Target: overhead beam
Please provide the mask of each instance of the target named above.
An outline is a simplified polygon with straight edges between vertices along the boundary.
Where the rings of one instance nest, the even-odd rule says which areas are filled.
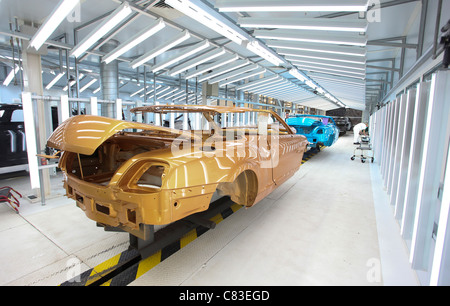
[[[369,68],[383,70],[391,71],[395,72],[399,72],[401,70],[397,68],[384,67],[372,65],[368,65],[365,67]]]
[[[382,46],[388,46],[402,48],[417,49],[419,45],[415,44],[403,43],[398,43],[386,40],[372,40],[367,42],[367,45]]]

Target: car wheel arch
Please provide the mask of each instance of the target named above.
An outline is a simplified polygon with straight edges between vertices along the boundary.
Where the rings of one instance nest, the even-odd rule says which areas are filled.
[[[219,183],[217,188],[218,192],[221,196],[229,196],[234,203],[248,207],[254,206],[258,193],[258,179],[256,174],[253,170],[247,169],[238,174],[232,182],[225,182]]]

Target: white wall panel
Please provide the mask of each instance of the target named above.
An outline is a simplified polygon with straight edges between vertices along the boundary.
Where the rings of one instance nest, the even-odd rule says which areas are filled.
[[[421,279],[422,283],[426,283],[429,277],[431,261],[433,255],[435,242],[433,235],[440,209],[440,201],[438,198],[438,191],[444,175],[446,156],[450,134],[450,126],[449,117],[450,103],[448,103],[446,91],[450,88],[450,78],[447,71],[441,71],[433,75],[430,91],[430,95],[427,116],[427,121],[424,138],[423,155],[420,172],[418,195],[411,251],[412,266],[416,269],[421,269],[427,271],[425,278]]]
[[[394,214],[397,219],[401,219],[403,215],[403,211],[405,196],[406,182],[407,178],[409,161],[411,149],[411,143],[412,133],[414,118],[414,113],[416,101],[416,89],[412,89],[408,91],[406,105],[406,109],[404,115],[404,119],[403,140],[401,144],[401,148],[402,153],[400,156],[400,160],[398,172],[398,180],[393,183],[397,183],[396,194],[394,200],[391,204],[395,206]]]
[[[412,237],[418,190],[420,168],[422,157],[422,150],[424,139],[424,133],[425,129],[427,108],[429,97],[430,82],[419,83],[417,88],[412,131],[411,140],[410,154],[409,158],[405,189],[405,196],[403,214],[401,225],[401,233],[410,248],[410,241]]]

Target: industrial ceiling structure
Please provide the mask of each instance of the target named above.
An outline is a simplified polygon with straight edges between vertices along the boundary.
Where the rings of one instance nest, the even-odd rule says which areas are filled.
[[[234,97],[235,101],[245,101],[250,95],[265,96],[279,104],[289,102],[327,111],[343,107],[364,110],[367,104],[379,102],[423,53],[423,47],[432,43],[425,35],[430,20],[439,16],[443,1],[395,0],[376,1],[372,0],[283,0],[137,0],[133,1],[111,0],[54,1],[42,0],[37,7],[34,0],[2,0],[0,4],[0,64],[5,67],[3,86],[10,85],[21,72],[19,51],[24,48],[23,41],[27,41],[34,50],[48,49],[42,59],[44,87],[48,90],[62,89],[70,93],[75,86],[76,96],[84,92],[94,95],[102,95],[101,65],[118,60],[120,92],[128,94],[131,99],[180,103],[198,101],[203,84],[218,84],[220,97]]]

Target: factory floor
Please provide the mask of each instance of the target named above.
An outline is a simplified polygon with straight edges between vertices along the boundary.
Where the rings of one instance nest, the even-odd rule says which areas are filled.
[[[207,232],[163,261],[130,284],[137,286],[149,285],[188,286],[231,285],[245,286],[256,285],[294,286],[301,285],[418,285],[416,274],[409,266],[406,246],[400,238],[398,224],[394,219],[387,195],[382,188],[378,165],[350,160],[354,149],[352,133],[340,138],[336,144],[323,150],[303,165],[298,173],[265,199],[252,208],[239,210],[217,225],[215,229]],[[61,174],[52,178],[53,196],[47,199],[45,206],[22,199],[19,215],[4,203],[0,203],[0,285],[56,286],[126,250],[128,246],[128,234],[103,231],[69,200],[62,196]],[[29,182],[26,176],[0,179],[0,186],[10,186],[27,195]],[[73,262],[81,263],[74,271]]]

